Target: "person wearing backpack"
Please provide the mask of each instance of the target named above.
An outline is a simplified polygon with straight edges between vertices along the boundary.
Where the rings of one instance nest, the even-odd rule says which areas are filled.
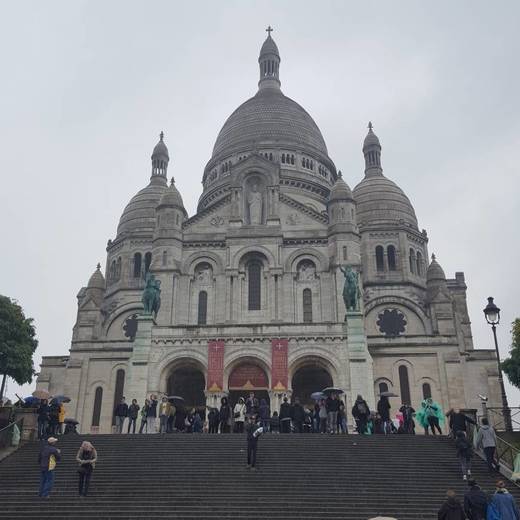
[[[366,432],[367,421],[368,421],[370,414],[370,410],[368,405],[361,395],[358,394],[356,400],[352,409],[352,414],[356,422],[358,434],[365,434]]]
[[[462,507],[453,490],[448,490],[446,494],[446,500],[443,504],[438,512],[438,520],[466,520],[466,516]]]
[[[487,515],[487,520],[520,520],[520,512],[514,498],[505,487],[505,484],[503,480],[499,480],[496,484],[496,490],[489,503]]]
[[[481,418],[482,425],[478,432],[476,443],[476,445],[478,448],[482,447],[485,454],[489,472],[491,473],[496,466],[494,461],[496,446],[496,437],[495,430],[490,426],[487,418]]]
[[[464,496],[464,510],[469,520],[486,520],[486,517],[488,501],[486,495],[477,484],[476,480],[468,480],[469,489]]]
[[[457,455],[460,461],[463,475],[463,480],[467,480],[471,473],[471,459],[473,456],[473,450],[471,442],[467,438],[465,432],[459,430],[456,434],[456,443]]]

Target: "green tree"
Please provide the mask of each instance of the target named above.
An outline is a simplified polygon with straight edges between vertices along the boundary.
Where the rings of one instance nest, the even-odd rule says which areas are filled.
[[[0,373],[2,380],[0,391],[0,400],[3,396],[7,377],[11,377],[20,385],[31,382],[34,374],[33,361],[33,356],[38,344],[32,318],[26,318],[22,309],[16,302],[5,296],[0,295]]]
[[[511,346],[510,357],[504,360],[501,365],[503,370],[507,376],[512,385],[520,388],[520,318],[517,318],[512,324],[512,342]]]

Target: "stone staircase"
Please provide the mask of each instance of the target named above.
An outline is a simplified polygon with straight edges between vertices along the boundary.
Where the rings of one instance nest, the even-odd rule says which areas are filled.
[[[462,480],[453,442],[445,437],[408,436],[404,435],[378,436],[296,434],[288,435],[263,435],[259,441],[258,472],[246,470],[246,437],[237,434],[221,435],[168,434],[164,435],[114,435],[68,436],[60,438],[58,446],[62,451],[62,461],[57,467],[54,490],[49,501],[38,497],[39,470],[37,465],[38,443],[28,444],[0,463],[0,519],[153,519],[160,518],[183,519],[264,519],[365,520],[378,515],[395,517],[399,520],[433,520],[448,488],[455,489],[461,497],[467,486]],[[98,450],[99,462],[94,472],[88,497],[78,497],[75,455],[83,439],[91,441]],[[473,475],[486,491],[491,491],[497,475],[489,475],[483,461],[475,456]],[[520,490],[511,483],[510,491],[520,500]]]

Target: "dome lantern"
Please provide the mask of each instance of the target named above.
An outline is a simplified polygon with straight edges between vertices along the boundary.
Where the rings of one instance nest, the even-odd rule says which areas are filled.
[[[363,148],[363,152],[365,159],[365,176],[374,175],[382,175],[381,158],[381,145],[377,136],[373,131],[373,125],[369,121],[368,126],[369,131],[364,141]]]
[[[269,25],[266,31],[268,32],[268,36],[264,42],[261,49],[258,61],[260,70],[259,89],[270,88],[280,88],[279,72],[280,56],[277,46],[271,36],[272,29]]]
[[[157,177],[163,177],[165,180],[167,177],[167,171],[169,160],[169,156],[168,149],[164,142],[164,132],[161,131],[160,136],[160,140],[154,148],[151,158],[152,162],[152,178]]]

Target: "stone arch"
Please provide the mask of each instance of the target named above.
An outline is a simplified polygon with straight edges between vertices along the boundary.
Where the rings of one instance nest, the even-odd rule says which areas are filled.
[[[332,384],[336,385],[339,380],[337,367],[328,359],[320,355],[305,353],[303,353],[296,358],[291,360],[289,364],[289,379],[292,389],[292,379],[297,371],[306,366],[311,366],[313,365],[325,369],[330,375],[332,379]]]
[[[222,274],[224,269],[223,262],[219,255],[208,251],[204,252],[197,252],[190,255],[183,263],[182,268],[182,272],[191,276],[194,276],[194,272],[195,268],[199,263],[204,262],[209,263],[212,267],[214,276],[218,274]]]
[[[160,393],[167,393],[167,380],[170,374],[179,368],[186,367],[191,367],[200,371],[204,376],[205,381],[207,377],[207,361],[202,354],[197,354],[194,352],[183,352],[173,356],[169,355],[156,365],[154,371],[158,376],[157,386]]]
[[[124,318],[131,316],[133,314],[141,314],[143,310],[143,305],[139,302],[131,302],[123,305],[115,310],[109,320],[104,326],[104,332],[106,337],[111,336],[115,334],[120,332],[124,338],[124,332],[122,328],[125,320],[121,319],[125,314]],[[109,339],[119,339],[121,336],[117,335]],[[113,329],[113,326],[118,326],[118,329]]]
[[[269,249],[265,247],[260,245],[254,246],[248,246],[244,247],[237,251],[231,260],[230,267],[234,269],[238,269],[241,264],[244,257],[249,254],[253,254],[262,255],[266,258],[267,262],[267,267],[271,268],[277,266],[277,263],[273,254]]]
[[[312,405],[313,403],[311,396],[312,392],[321,391],[324,387],[334,386],[334,372],[330,364],[324,359],[320,357],[311,355],[300,358],[297,362],[292,364],[289,373],[290,386],[293,398],[299,398],[302,404]]]
[[[288,256],[284,263],[284,272],[289,272],[296,273],[296,268],[300,261],[303,260],[308,259],[314,262],[319,272],[320,271],[328,271],[328,260],[320,251],[310,248],[303,248],[295,251]]]
[[[278,169],[272,162],[259,155],[253,155],[249,157],[236,168],[232,187],[242,187],[246,178],[255,174],[265,178],[265,186],[273,185],[277,185],[279,181],[277,173]]]
[[[271,388],[271,368],[270,363],[265,357],[261,357],[257,354],[252,353],[249,348],[249,353],[245,355],[242,351],[238,353],[231,359],[226,359],[224,369],[224,387],[228,389],[229,378],[234,370],[242,364],[250,364],[259,366],[265,373],[267,377],[268,387]]]

